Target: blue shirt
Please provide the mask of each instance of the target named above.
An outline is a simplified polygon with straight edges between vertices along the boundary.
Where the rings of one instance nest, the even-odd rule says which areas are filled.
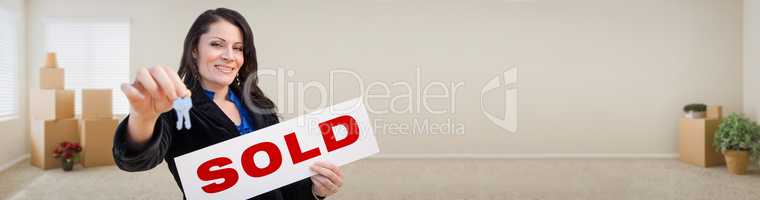
[[[234,104],[238,110],[241,119],[241,123],[237,127],[238,130],[241,135],[249,133],[253,131],[252,122],[251,124],[252,119],[250,119],[246,108],[241,101],[234,93],[231,89],[229,91],[228,89],[228,94],[226,99],[234,103]],[[209,91],[204,89],[205,94],[213,101],[213,98],[215,93],[213,91]]]

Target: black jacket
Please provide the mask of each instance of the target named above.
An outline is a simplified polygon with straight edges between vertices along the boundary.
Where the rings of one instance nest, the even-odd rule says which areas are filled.
[[[239,136],[237,128],[234,124],[215,103],[208,98],[200,87],[194,87],[192,95],[193,106],[190,110],[192,129],[176,130],[177,117],[173,110],[161,114],[156,123],[153,135],[145,145],[137,145],[127,141],[127,126],[129,117],[125,118],[119,125],[116,130],[113,147],[113,156],[116,164],[120,169],[131,172],[150,170],[165,160],[179,188],[183,189],[177,171],[174,158],[217,143]],[[270,200],[306,200],[315,199],[312,193],[312,181],[307,178],[257,196],[251,199]],[[263,115],[249,111],[253,125],[256,130],[278,123],[277,115]],[[230,90],[230,92],[236,92],[240,98],[239,91]]]

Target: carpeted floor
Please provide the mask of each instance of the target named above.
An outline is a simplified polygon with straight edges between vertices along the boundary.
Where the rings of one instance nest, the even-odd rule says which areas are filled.
[[[729,174],[725,167],[701,168],[669,159],[647,160],[626,159],[622,160],[495,160],[464,159],[460,160],[422,159],[367,159],[343,167],[347,182],[340,192],[329,199],[549,199],[708,199],[755,200],[760,199],[760,170],[751,170],[749,175],[739,176]],[[178,199],[182,197],[164,164],[149,172],[131,173],[120,171],[116,167],[78,168],[71,172],[64,172],[59,169],[44,171],[31,167],[26,161],[0,173],[0,199],[89,199]]]

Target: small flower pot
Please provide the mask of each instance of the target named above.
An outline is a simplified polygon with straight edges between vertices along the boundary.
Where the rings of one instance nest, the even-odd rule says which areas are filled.
[[[690,111],[685,114],[686,119],[687,118],[696,119],[700,119],[705,118],[705,112],[702,112]]]
[[[73,169],[74,163],[73,159],[61,159],[62,163],[62,167],[64,171],[71,171]]]
[[[738,175],[742,175],[746,173],[746,169],[748,165],[749,158],[749,154],[748,151],[744,151],[726,150],[725,152],[724,150],[724,155],[726,162],[728,170],[732,173]]]

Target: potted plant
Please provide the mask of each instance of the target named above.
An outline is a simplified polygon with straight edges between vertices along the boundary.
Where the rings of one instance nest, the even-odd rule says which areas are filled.
[[[686,114],[685,116],[686,118],[699,119],[704,118],[707,106],[705,104],[693,103],[694,104],[689,104],[684,107],[683,109]]]
[[[75,163],[79,161],[79,154],[82,149],[78,143],[74,142],[62,142],[54,151],[54,157],[61,159],[62,165],[64,171],[71,171]]]
[[[723,152],[727,164],[728,170],[732,173],[740,175],[745,173],[750,158],[757,161],[760,156],[760,127],[754,122],[740,114],[733,113],[721,121],[720,125],[716,131],[713,144],[717,151]]]

